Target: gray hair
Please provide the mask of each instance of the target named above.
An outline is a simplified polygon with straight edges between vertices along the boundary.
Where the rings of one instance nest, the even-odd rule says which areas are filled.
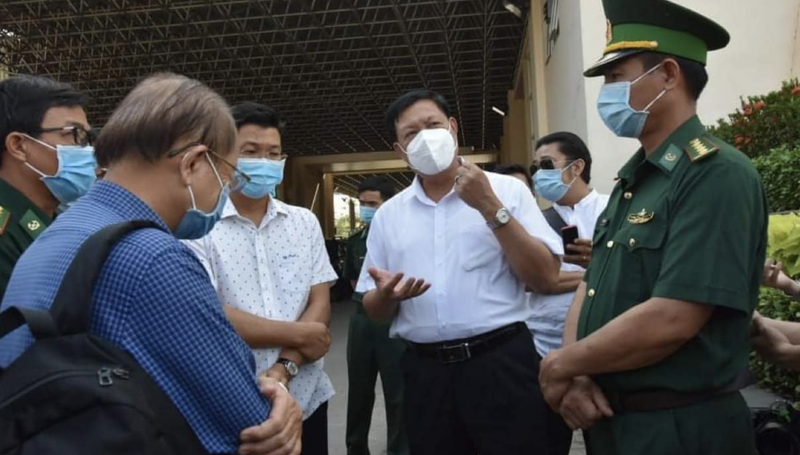
[[[115,110],[102,130],[95,144],[97,160],[101,166],[107,166],[124,158],[135,155],[149,162],[154,162],[172,150],[181,139],[200,143],[219,153],[225,154],[231,151],[235,145],[236,128],[227,103],[221,96],[201,82],[184,76],[171,73],[157,73],[141,81],[125,98]]]

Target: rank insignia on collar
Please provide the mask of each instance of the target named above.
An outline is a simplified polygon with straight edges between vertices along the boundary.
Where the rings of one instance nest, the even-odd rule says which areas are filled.
[[[629,223],[637,225],[641,224],[645,224],[649,222],[654,218],[655,214],[654,212],[647,212],[644,208],[639,212],[634,214],[630,214],[627,219]]]
[[[31,238],[35,240],[45,229],[45,224],[36,215],[32,210],[28,210],[19,222],[19,224],[23,229]]]
[[[709,137],[705,136],[696,138],[689,142],[688,146],[684,149],[692,162],[697,162],[710,156],[717,152],[719,148]]]

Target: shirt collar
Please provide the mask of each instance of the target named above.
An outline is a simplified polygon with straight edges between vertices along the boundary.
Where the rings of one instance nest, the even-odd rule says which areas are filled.
[[[152,221],[156,223],[167,232],[172,232],[162,218],[148,205],[143,200],[133,193],[118,184],[103,180],[91,186],[84,199],[98,203],[109,207],[122,218],[130,220],[137,219],[142,219]]]
[[[633,156],[620,170],[618,175],[620,179],[630,182],[634,179],[639,168],[645,161],[658,169],[669,175],[675,166],[666,166],[665,163],[669,162],[673,162],[681,158],[683,154],[677,155],[692,140],[706,133],[706,129],[702,124],[697,116],[693,116],[669,135],[669,137],[661,143],[657,149],[647,158],[644,148],[640,148]],[[666,157],[668,153],[676,156]]]
[[[574,209],[576,211],[585,207],[593,205],[596,200],[598,199],[599,195],[596,190],[592,189],[585,197],[575,204]],[[554,203],[553,205],[556,210],[570,211],[573,210],[573,207],[565,206]]]
[[[33,212],[37,217],[47,225],[52,222],[51,217],[46,214],[34,203],[26,196],[16,188],[1,178],[0,179],[0,194],[2,194],[2,208],[20,218],[24,217],[25,213],[29,210]]]
[[[262,226],[278,215],[287,216],[289,215],[289,210],[287,204],[270,196],[270,202],[262,224]],[[233,217],[243,218],[239,213],[230,197],[224,206],[221,218],[223,219]]]
[[[420,179],[419,176],[415,176],[413,181],[409,188],[409,190],[406,194],[405,199],[407,202],[410,198],[415,197],[422,203],[426,205],[432,206],[436,206],[438,204],[429,198],[425,192]],[[450,196],[455,190],[452,190],[439,201],[442,202]]]

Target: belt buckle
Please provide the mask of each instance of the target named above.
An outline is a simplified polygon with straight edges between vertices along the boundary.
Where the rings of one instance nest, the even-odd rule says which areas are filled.
[[[443,347],[439,350],[438,357],[440,362],[444,364],[450,364],[462,362],[471,359],[472,355],[470,350],[469,343],[464,342],[457,345]]]

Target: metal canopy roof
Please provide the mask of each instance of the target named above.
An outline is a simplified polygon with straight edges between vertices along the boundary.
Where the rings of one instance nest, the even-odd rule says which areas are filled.
[[[290,154],[320,154],[382,151],[392,148],[383,123],[384,112],[389,103],[405,90],[426,87],[444,94],[461,123],[460,144],[478,149],[498,149],[503,118],[491,111],[492,105],[505,110],[524,34],[525,22],[502,7],[501,0],[146,0],[0,0],[0,46],[0,62],[15,72],[43,74],[70,83],[91,94],[90,121],[101,125],[119,101],[144,75],[165,69],[202,80],[233,103],[252,99],[276,107],[289,126],[284,148]]]

